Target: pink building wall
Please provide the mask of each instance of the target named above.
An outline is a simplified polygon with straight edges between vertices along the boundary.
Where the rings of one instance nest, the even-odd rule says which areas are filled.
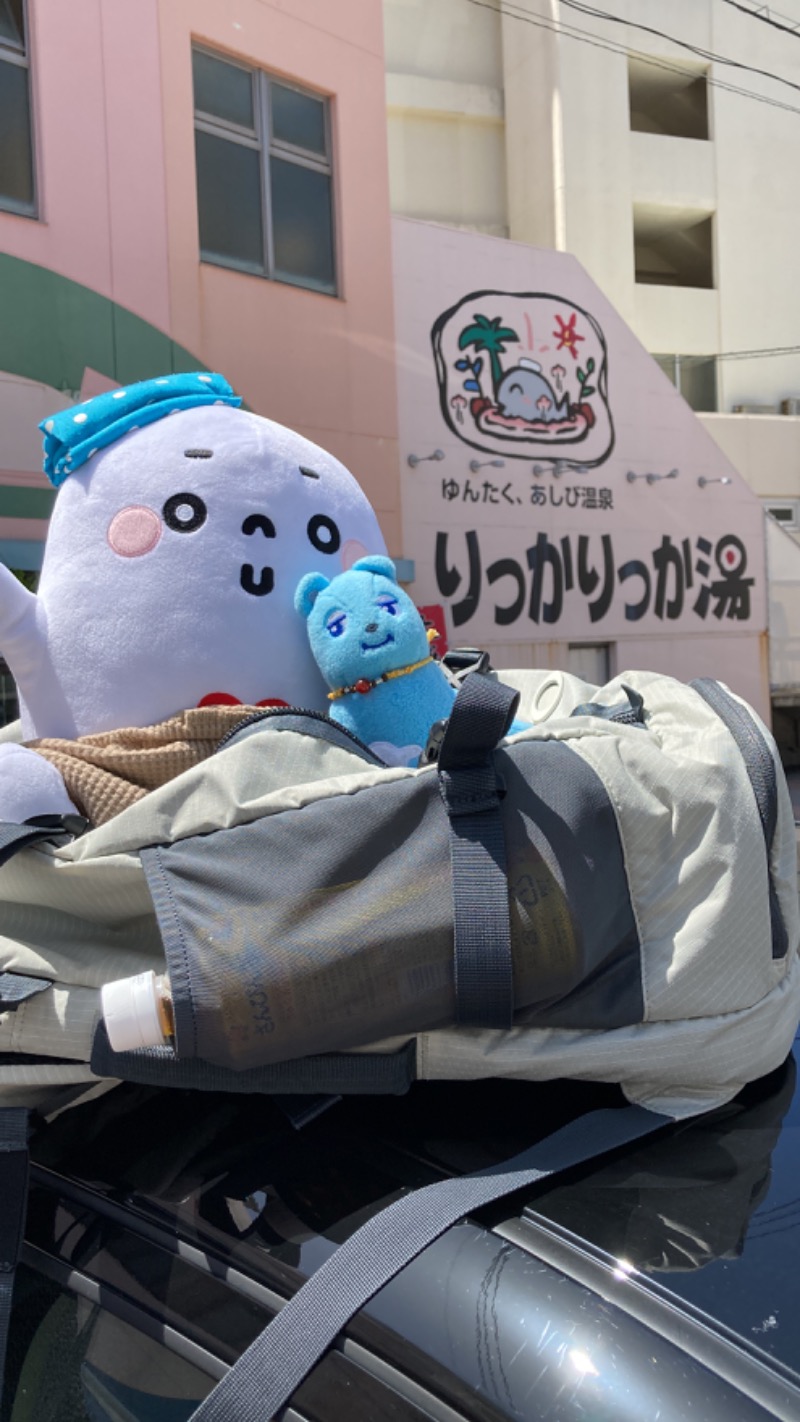
[[[191,350],[214,351],[215,361],[254,409],[289,424],[333,452],[352,469],[377,509],[389,548],[400,553],[392,281],[381,0],[296,0],[290,13],[279,5],[247,0],[233,8],[211,0],[162,0],[160,11],[170,288],[174,337]],[[197,262],[197,221],[191,88],[190,38],[332,96],[340,297],[336,299]]]
[[[0,213],[0,246],[3,251],[66,275],[119,303],[165,331],[170,319],[157,0],[137,0],[136,5],[115,5],[107,0],[32,0],[28,7],[39,207],[39,220]]]
[[[171,337],[209,367],[223,372],[252,409],[297,429],[332,452],[351,468],[377,509],[389,549],[401,553],[391,260],[381,0],[296,0],[289,14],[278,0],[239,0],[235,8],[218,0],[69,0],[29,0],[29,16],[39,213],[38,221],[0,211],[0,250],[58,273],[111,299]],[[199,262],[191,61],[192,40],[331,96],[334,139],[333,152],[340,296],[332,297]]]

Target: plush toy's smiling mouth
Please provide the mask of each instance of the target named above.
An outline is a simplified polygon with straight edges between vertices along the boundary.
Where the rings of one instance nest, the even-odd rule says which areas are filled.
[[[240,585],[245,592],[255,596],[263,596],[269,594],[274,589],[274,573],[271,567],[262,568],[257,578],[253,565],[246,564],[241,567],[240,578]]]
[[[263,567],[257,578],[253,564],[242,564],[240,575],[240,585],[245,592],[255,596],[265,596],[274,589],[274,573],[271,567]],[[249,514],[242,523],[242,532],[248,537],[260,531],[266,538],[274,538],[276,534],[275,527],[271,519],[262,514]]]
[[[367,643],[362,641],[360,645],[363,651],[379,649],[394,642],[394,636],[389,632],[382,641],[377,643]]]

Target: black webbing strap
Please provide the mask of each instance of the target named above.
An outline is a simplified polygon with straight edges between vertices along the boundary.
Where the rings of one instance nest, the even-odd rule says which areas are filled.
[[[457,1023],[462,1026],[508,1029],[513,1021],[514,994],[505,845],[501,811],[502,787],[495,768],[493,750],[512,722],[520,693],[485,676],[471,673],[464,681],[455,700],[438,756],[439,785],[449,818],[454,922],[454,961]]]
[[[84,832],[88,825],[88,821],[77,813],[66,815],[48,815],[33,817],[25,823],[0,822],[0,866],[21,850],[37,843],[50,842],[56,844],[64,843]]]
[[[256,1417],[265,1422],[274,1417],[353,1316],[392,1278],[459,1219],[502,1197],[652,1133],[668,1123],[668,1119],[638,1106],[598,1111],[577,1119],[530,1149],[482,1174],[437,1182],[402,1197],[361,1226],[291,1298],[193,1414],[189,1422],[239,1422]]]
[[[579,705],[570,713],[572,717],[588,715],[623,724],[645,726],[644,698],[640,693],[623,684],[621,689],[626,693],[627,701],[613,705],[604,705],[600,703],[590,702]]]
[[[41,842],[53,839],[52,831],[25,824],[16,824],[2,822],[0,826],[0,866],[25,847]]]
[[[27,1144],[28,1110],[8,1107],[0,1110],[0,1397],[1,1401],[15,1272],[23,1241],[28,1181],[28,1151]]]
[[[404,1095],[415,1079],[416,1040],[412,1039],[398,1051],[387,1053],[326,1053],[285,1062],[238,1070],[215,1065],[197,1058],[178,1058],[170,1046],[157,1046],[126,1052],[114,1052],[110,1046],[105,1024],[100,1020],[95,1031],[90,1061],[91,1071],[99,1077],[114,1078],[150,1086],[252,1094],[317,1095],[359,1094]]]
[[[40,993],[52,988],[53,980],[45,978],[38,978],[26,976],[15,972],[0,972],[0,1011],[16,1011],[21,1005]]]
[[[788,951],[789,939],[772,871],[770,860],[778,813],[778,788],[776,771],[771,752],[756,723],[741,704],[718,682],[710,678],[698,678],[689,684],[721,719],[736,743],[743,760],[756,802],[766,847],[773,959],[783,959]]]

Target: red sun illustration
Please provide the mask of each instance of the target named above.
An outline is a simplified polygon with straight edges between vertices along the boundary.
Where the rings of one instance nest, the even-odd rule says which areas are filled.
[[[557,349],[566,348],[576,360],[578,354],[577,343],[584,341],[584,337],[576,333],[575,326],[578,314],[574,311],[566,323],[561,316],[556,314],[555,318],[560,328],[553,332],[553,336],[559,339]]]

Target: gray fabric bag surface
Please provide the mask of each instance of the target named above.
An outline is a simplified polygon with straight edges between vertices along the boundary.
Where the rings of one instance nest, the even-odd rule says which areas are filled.
[[[781,1063],[789,1052],[800,1015],[796,827],[773,739],[750,707],[716,681],[683,684],[655,673],[627,672],[600,689],[563,673],[509,672],[465,679],[436,761],[418,769],[387,768],[341,728],[311,712],[269,711],[242,724],[213,757],[80,838],[9,847],[0,875],[0,1103],[28,1105],[121,1079],[253,1091],[400,1091],[416,1078],[579,1078],[620,1083],[629,1100],[676,1117],[711,1108]],[[177,1023],[174,1047],[117,1055],[110,1050],[100,1018],[101,985],[151,968],[170,975]],[[531,728],[503,738],[514,713]]]

